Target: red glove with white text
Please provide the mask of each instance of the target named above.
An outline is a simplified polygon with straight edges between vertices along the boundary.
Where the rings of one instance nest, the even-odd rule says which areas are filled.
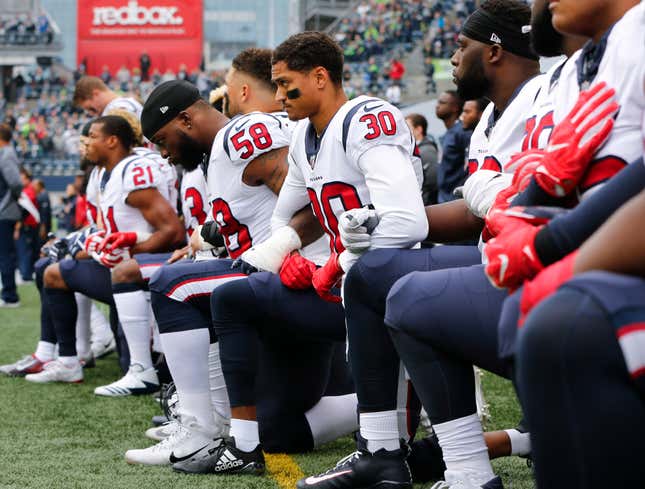
[[[329,302],[338,303],[342,301],[341,297],[334,295],[330,292],[333,287],[337,285],[344,273],[338,262],[338,255],[332,252],[331,256],[327,262],[323,267],[318,269],[313,273],[312,282],[314,288],[321,298]]]
[[[279,273],[281,281],[287,288],[298,290],[303,290],[311,287],[313,275],[316,269],[316,265],[311,261],[303,257],[296,250],[286,257],[281,266]]]
[[[528,315],[535,306],[555,292],[559,287],[573,276],[573,271],[575,259],[577,255],[577,250],[567,256],[563,259],[545,268],[530,281],[526,282],[523,287],[520,303],[520,317],[518,323],[518,327],[522,327]]]
[[[614,101],[615,90],[606,86],[605,82],[600,82],[587,90],[580,93],[578,100],[573,108],[553,130],[548,146],[544,151],[539,167],[535,170],[535,177],[537,182],[543,190],[555,197],[563,197],[575,189],[591,161],[594,154],[607,138],[613,127],[613,117],[620,106]]]

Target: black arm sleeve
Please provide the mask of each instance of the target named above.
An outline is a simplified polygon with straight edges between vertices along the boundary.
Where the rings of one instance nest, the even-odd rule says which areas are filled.
[[[215,221],[211,221],[204,223],[201,229],[201,236],[205,242],[210,244],[215,247],[220,247],[224,246],[224,240],[223,236],[219,233],[217,225]]]
[[[528,186],[513,199],[511,206],[550,206],[557,207],[562,206],[563,199],[552,196],[543,190],[537,183],[533,177],[532,177]]]
[[[540,230],[536,236],[534,245],[539,258],[543,264],[547,266],[561,259],[576,249],[588,238],[618,209],[629,200],[643,190],[645,186],[645,166],[642,157],[622,170],[609,180],[605,185],[583,201],[569,213],[556,217]]]

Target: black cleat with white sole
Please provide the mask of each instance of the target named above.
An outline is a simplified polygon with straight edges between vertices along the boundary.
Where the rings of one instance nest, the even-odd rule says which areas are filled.
[[[217,446],[209,449],[207,453],[181,463],[173,463],[173,469],[180,472],[191,473],[210,473],[226,475],[235,474],[262,475],[265,471],[265,464],[264,455],[260,445],[250,452],[244,452],[236,447],[234,438],[229,438],[225,440],[216,440]]]
[[[339,461],[335,467],[321,474],[298,480],[297,489],[412,489],[412,477],[406,460],[408,453],[407,446],[400,449],[393,451],[380,450],[374,453],[364,450],[359,450]]]

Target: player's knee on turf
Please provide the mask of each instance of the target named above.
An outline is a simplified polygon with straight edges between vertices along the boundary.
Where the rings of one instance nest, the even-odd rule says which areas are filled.
[[[111,276],[112,283],[136,283],[143,282],[143,279],[138,262],[134,259],[130,259],[122,262],[117,265],[112,269]]]
[[[61,273],[59,263],[54,263],[46,267],[43,276],[43,281],[44,287],[54,289],[68,289],[67,285],[64,280]]]
[[[284,413],[280,414],[275,414],[259,420],[259,432],[263,450],[268,453],[303,453],[312,451],[314,448],[314,442],[310,427],[303,413]]]

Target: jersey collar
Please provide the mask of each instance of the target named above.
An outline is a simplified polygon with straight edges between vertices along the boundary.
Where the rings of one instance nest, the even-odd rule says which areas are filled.
[[[607,46],[608,39],[616,23],[605,32],[599,42],[595,44],[591,39],[583,46],[581,54],[576,61],[578,83],[581,90],[587,89],[597,74]]]

